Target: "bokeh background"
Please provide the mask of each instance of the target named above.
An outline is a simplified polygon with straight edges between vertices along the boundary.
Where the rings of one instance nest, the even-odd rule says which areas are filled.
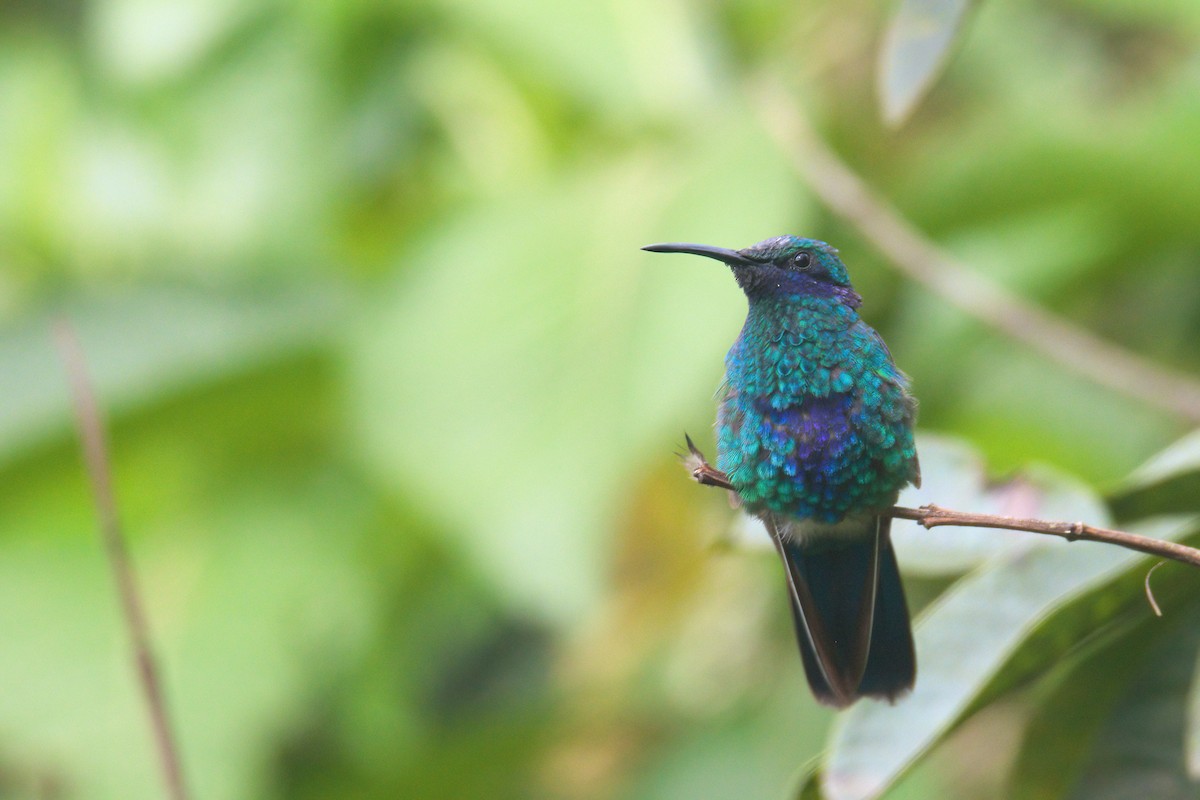
[[[1187,440],[1128,478],[1197,423],[1099,386],[974,320],[903,276],[852,227],[824,209],[766,126],[754,86],[766,75],[848,163],[969,269],[1164,367],[1200,375],[1200,4],[1169,0],[988,0],[962,21],[947,69],[902,126],[883,124],[877,92],[880,50],[896,6],[876,2],[455,0],[278,2],[210,0],[61,0],[4,3],[0,18],[0,798],[162,798],[163,791],[80,459],[49,320],[65,314],[78,330],[110,422],[114,479],[191,785],[197,798],[784,798],[857,742],[807,695],[775,562],[717,492],[694,486],[675,460],[686,429],[710,450],[714,392],[745,301],[718,265],[639,252],[650,241],[695,241],[737,247],[789,231],[838,245],[866,306],[920,396],[928,499],[952,506],[1119,521],[1200,508],[1191,488],[1200,442]],[[1153,621],[1140,594],[1147,561],[1116,560],[1073,582],[1085,545],[1072,545],[1037,579],[1051,594],[1015,611],[1012,635],[886,782],[895,797],[1103,797],[1098,769],[1121,763],[1108,712],[1123,720],[1165,663],[1178,667],[1165,702],[1175,741],[1168,789],[1189,796],[1181,741],[1200,751],[1186,701],[1199,625],[1195,574],[1173,563],[1156,573],[1167,617]],[[1005,596],[1037,593],[995,571],[1031,555],[1031,537],[929,540],[911,532],[900,544],[915,607],[949,591],[977,614]],[[944,689],[963,653],[922,642],[922,685]],[[921,635],[933,637],[952,603],[940,596]],[[1183,640],[1184,655],[1129,659]],[[917,696],[885,712],[921,714]],[[1140,793],[1150,778],[1122,772]]]

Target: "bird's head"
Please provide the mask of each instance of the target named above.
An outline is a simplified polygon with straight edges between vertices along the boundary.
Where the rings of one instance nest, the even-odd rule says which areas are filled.
[[[651,244],[641,249],[653,252],[684,253],[699,255],[721,261],[730,267],[739,284],[751,300],[765,296],[826,294],[857,298],[852,289],[847,271],[835,248],[821,241],[783,234],[740,250],[731,250],[712,246],[684,243]]]

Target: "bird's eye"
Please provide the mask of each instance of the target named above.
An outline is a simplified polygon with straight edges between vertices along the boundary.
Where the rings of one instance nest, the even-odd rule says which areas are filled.
[[[793,264],[797,269],[806,270],[811,264],[811,255],[806,252],[799,252],[793,259]]]

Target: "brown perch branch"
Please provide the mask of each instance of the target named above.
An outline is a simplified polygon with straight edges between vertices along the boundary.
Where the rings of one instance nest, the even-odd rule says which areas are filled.
[[[917,509],[895,506],[879,513],[892,517],[913,520],[927,529],[942,526],[979,527],[1022,531],[1057,536],[1072,541],[1082,540],[1106,543],[1180,562],[1200,568],[1200,550],[1189,546],[1117,530],[1103,528],[1079,522],[1064,522],[963,512],[929,504]],[[691,439],[686,437],[688,452],[683,455],[683,460],[693,479],[700,484],[735,491],[726,474],[710,465]]]

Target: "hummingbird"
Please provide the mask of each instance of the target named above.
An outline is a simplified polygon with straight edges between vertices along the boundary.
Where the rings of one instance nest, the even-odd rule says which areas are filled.
[[[914,686],[916,663],[909,613],[890,536],[890,517],[882,513],[894,505],[902,487],[921,484],[913,433],[917,406],[906,375],[897,368],[881,336],[858,316],[861,300],[835,247],[817,240],[785,234],[740,250],[685,243],[654,244],[642,248],[650,252],[695,254],[725,263],[748,299],[746,323],[726,356],[716,424],[718,464],[746,511],[762,520],[783,563],[794,627],[808,683],[818,701],[843,709],[864,696],[894,701]]]

